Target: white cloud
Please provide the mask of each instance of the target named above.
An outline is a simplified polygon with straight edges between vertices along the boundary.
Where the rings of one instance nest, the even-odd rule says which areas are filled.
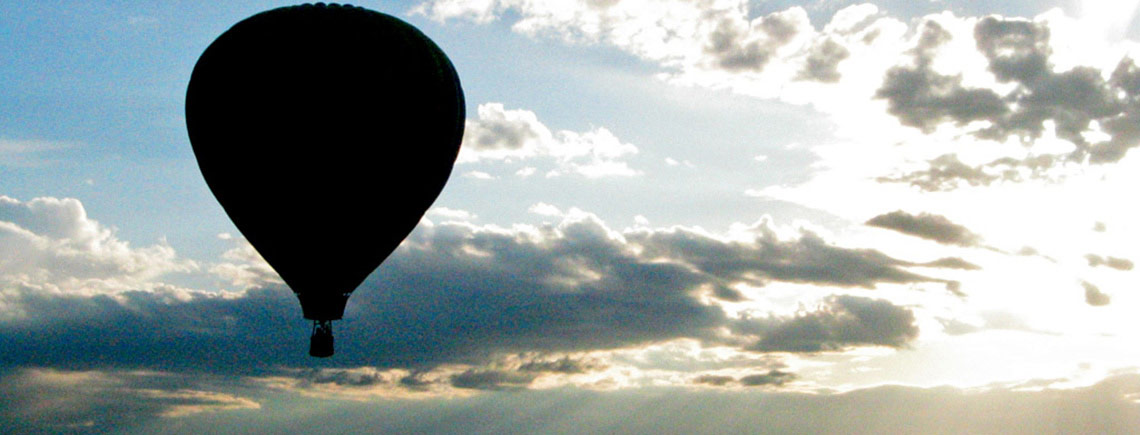
[[[555,206],[545,203],[539,203],[532,205],[528,210],[529,212],[537,214],[543,216],[562,216],[563,214],[561,210]]]
[[[163,241],[155,245],[139,248],[131,247],[129,243],[117,238],[112,230],[89,218],[79,200],[44,197],[25,202],[0,195],[0,283],[6,286],[20,283],[24,285],[41,286],[62,292],[119,291],[146,285],[154,278],[170,272],[189,272],[199,268],[195,262],[177,257],[174,249]]]
[[[547,172],[547,176],[578,175],[593,178],[612,176],[632,176],[640,173],[630,167],[623,159],[639,151],[634,145],[622,142],[606,128],[597,127],[585,132],[576,132],[567,130],[553,131],[539,121],[536,114],[530,111],[519,109],[507,110],[501,103],[488,103],[479,105],[477,119],[467,121],[463,142],[457,163],[470,163],[484,161],[504,161],[509,162],[534,159],[551,159],[555,168]],[[515,173],[524,178],[534,173],[536,168],[526,167]]]
[[[469,211],[444,207],[436,206],[429,209],[425,214],[425,216],[432,216],[439,217],[444,219],[462,221],[469,221],[474,220],[478,217]]]
[[[235,239],[227,238],[237,245],[223,253],[224,261],[213,264],[209,269],[210,273],[223,279],[240,288],[260,287],[272,284],[280,284],[284,282],[273,268],[267,263],[250,243],[244,238]]]
[[[480,180],[492,180],[498,178],[486,172],[473,170],[473,171],[464,172],[463,176],[469,178]]]

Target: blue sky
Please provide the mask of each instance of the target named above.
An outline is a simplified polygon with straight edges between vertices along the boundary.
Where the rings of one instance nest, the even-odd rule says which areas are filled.
[[[1132,206],[1140,129],[1137,2],[847,2],[628,0],[597,1],[429,0],[359,3],[413,23],[445,50],[460,74],[467,101],[466,135],[458,163],[444,192],[412,235],[355,293],[337,330],[338,354],[324,361],[305,355],[307,327],[294,296],[234,228],[203,182],[186,136],[183,103],[189,74],[202,51],[231,24],[283,2],[45,2],[0,4],[0,166],[0,372],[1,418],[19,431],[184,433],[219,427],[266,433],[294,426],[320,431],[450,432],[471,428],[492,432],[677,431],[747,432],[798,429],[816,432],[920,430],[1136,431],[1140,415],[1140,362],[1136,261],[1139,211]],[[298,206],[320,206],[319,190],[298,199]]]

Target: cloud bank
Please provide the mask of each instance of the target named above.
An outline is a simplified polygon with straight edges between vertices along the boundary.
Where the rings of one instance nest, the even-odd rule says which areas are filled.
[[[778,235],[769,219],[741,229],[736,239],[726,239],[688,228],[612,230],[591,214],[573,210],[558,225],[501,227],[455,222],[436,225],[426,221],[351,298],[345,320],[338,323],[338,365],[417,369],[457,363],[481,365],[504,354],[523,352],[568,352],[624,348],[688,337],[714,346],[731,345],[745,352],[810,352],[842,350],[862,346],[901,347],[918,335],[911,312],[884,300],[845,294],[824,300],[818,308],[790,316],[750,312],[747,318],[732,318],[716,301],[741,301],[748,297],[736,288],[743,284],[759,287],[778,282],[814,284],[839,289],[873,289],[881,284],[946,284],[944,280],[907,271],[918,264],[892,258],[875,250],[838,247],[803,229],[796,235]],[[9,350],[0,361],[5,368],[34,366],[67,368],[130,367],[160,370],[196,369],[220,373],[265,373],[277,367],[312,363],[304,353],[306,327],[294,296],[271,276],[236,274],[236,281],[257,284],[243,292],[207,292],[154,283],[112,293],[60,292],[13,278],[46,267],[44,262],[7,265],[1,301],[8,315],[0,323],[0,345]],[[30,240],[92,233],[86,240],[114,241],[94,224],[75,228],[44,219],[36,229],[17,232]],[[49,205],[65,224],[84,223],[78,201],[44,199],[34,203]],[[244,245],[226,254],[232,262],[224,270],[261,270]],[[494,374],[474,372],[457,380],[472,387]],[[118,282],[133,276],[135,269],[117,270],[106,278]],[[533,365],[512,369],[523,374],[559,368]],[[75,273],[64,262],[46,276]]]

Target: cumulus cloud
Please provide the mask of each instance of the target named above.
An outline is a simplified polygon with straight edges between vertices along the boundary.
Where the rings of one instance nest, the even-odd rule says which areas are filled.
[[[17,284],[37,286],[61,292],[110,292],[145,286],[153,279],[166,273],[193,271],[199,266],[192,261],[179,258],[172,247],[164,243],[138,249],[117,238],[112,230],[89,218],[83,205],[77,199],[37,198],[26,202],[0,195],[0,285],[9,286]]]
[[[862,18],[877,11],[874,7],[854,6],[838,13],[833,23],[822,32],[814,29],[804,8],[795,7],[752,18],[746,1],[722,0],[695,2],[680,0],[659,1],[567,2],[533,2],[517,0],[498,0],[480,3],[478,7],[449,0],[438,0],[424,3],[412,10],[439,21],[462,19],[482,23],[517,14],[519,20],[511,27],[517,32],[535,37],[550,36],[572,42],[609,44],[644,59],[658,63],[681,81],[693,80],[714,86],[722,74],[753,78],[771,75],[786,80],[807,80],[832,83],[838,80],[840,73],[838,65],[851,54],[845,46],[850,40],[864,38],[853,34],[866,29]]]
[[[840,78],[838,67],[839,63],[850,56],[850,51],[841,44],[830,38],[825,38],[822,43],[815,46],[809,52],[802,69],[797,77],[801,79],[830,83],[838,82]]]
[[[1049,59],[1051,52],[1049,45],[1050,31],[1046,24],[1024,20],[986,17],[976,23],[974,34],[977,46],[989,62],[989,69],[1000,83],[1017,83],[1017,88],[1005,97],[1014,109],[994,120],[994,125],[980,132],[984,136],[1003,138],[1010,135],[1032,138],[1040,137],[1047,119],[1055,124],[1058,137],[1068,140],[1079,146],[1088,145],[1082,134],[1094,120],[1106,121],[1122,113],[1124,106],[1116,97],[1116,92],[1096,68],[1079,66],[1063,72],[1054,72]],[[1117,156],[1108,144],[1097,147],[1092,156],[1094,161],[1118,160],[1123,154]],[[1124,68],[1132,62],[1126,60],[1120,64]]]
[[[573,209],[557,225],[502,227],[465,222],[427,223],[415,232],[350,299],[345,321],[338,323],[338,364],[391,368],[420,368],[455,363],[479,364],[509,353],[616,349],[687,337],[718,345],[730,343],[747,352],[801,349],[831,350],[863,345],[898,345],[914,336],[898,323],[906,319],[904,308],[851,296],[831,297],[821,309],[792,318],[772,317],[733,319],[707,297],[741,300],[742,295],[733,288],[738,283],[790,282],[871,289],[882,283],[946,283],[905,270],[919,264],[898,260],[873,250],[835,247],[816,235],[802,231],[797,237],[779,236],[768,220],[748,228],[747,236],[730,241],[687,228],[613,230],[593,216]],[[112,295],[56,294],[28,284],[6,288],[2,296],[7,311],[20,315],[0,320],[0,345],[9,350],[3,365],[65,367],[109,364],[118,367],[188,367],[219,372],[265,373],[280,366],[306,365],[307,328],[293,294],[281,285],[265,284],[241,292],[215,293],[155,286],[144,291],[124,291]],[[511,367],[521,373],[572,371],[578,362],[537,360]],[[740,337],[723,337],[726,328],[741,332]],[[823,325],[822,333],[811,331],[808,324]],[[490,375],[473,373],[469,383]]]
[[[609,130],[599,127],[586,132],[576,132],[565,130],[554,132],[539,121],[533,112],[519,109],[509,110],[499,103],[486,103],[477,108],[478,119],[466,121],[465,134],[458,161],[464,163],[483,161],[505,160],[516,161],[535,158],[550,158],[556,166],[548,172],[547,176],[576,174],[590,178],[610,176],[632,176],[640,173],[630,167],[623,159],[639,152],[634,145],[622,142]]]
[[[920,38],[911,52],[914,59],[914,65],[894,67],[887,71],[882,86],[876,93],[876,97],[887,100],[889,113],[896,116],[905,125],[915,127],[925,132],[931,132],[939,124],[950,121],[963,125],[974,121],[1003,115],[1008,110],[999,95],[992,90],[963,87],[961,76],[947,76],[934,71],[932,64],[940,47],[952,38],[952,34],[935,21],[925,21]]]
[[[1117,162],[1140,141],[1140,69],[1131,58],[1112,59],[1116,66],[1106,69],[1103,57],[1093,65],[1072,65],[1068,51],[1061,67],[1054,51],[1070,41],[1056,41],[1052,26],[1070,26],[1072,21],[1054,12],[1031,19],[997,17],[958,17],[948,13],[929,16],[910,24],[883,15],[877,7],[867,4],[845,7],[835,12],[823,26],[813,26],[804,7],[791,7],[757,16],[745,0],[681,1],[620,1],[599,6],[593,2],[533,2],[518,0],[496,0],[470,4],[447,0],[426,1],[414,10],[438,21],[465,19],[483,23],[499,19],[513,19],[512,30],[533,37],[554,37],[571,43],[608,44],[657,65],[664,79],[680,85],[697,85],[812,106],[840,118],[885,124],[884,118],[893,117],[898,123],[927,135],[950,131],[996,145],[1019,141],[1028,146],[1023,152],[1008,152],[989,161],[961,162],[954,151],[929,162],[931,168],[880,177],[880,181],[909,183],[926,190],[951,190],[965,185],[984,186],[999,181],[1014,182],[1052,176],[1050,171],[1069,164]],[[1071,149],[1033,149],[1039,139],[1071,143]],[[913,141],[909,133],[892,130],[891,135]]]
[[[245,238],[235,239],[230,238],[238,245],[223,253],[223,261],[210,266],[209,272],[228,281],[239,288],[258,287],[273,284],[283,284],[283,281],[273,268],[267,263],[250,243]]]
[[[735,16],[725,17],[719,22],[709,35],[708,44],[705,48],[707,54],[711,56],[712,63],[718,67],[730,71],[750,70],[759,71],[776,55],[776,51],[791,41],[799,32],[799,28],[808,26],[806,13],[801,9],[791,9],[785,12],[768,15],[750,22]]]
[[[951,154],[930,162],[930,169],[883,180],[909,182],[927,190],[950,190],[959,182],[971,185],[987,185],[997,180],[1020,180],[1027,176],[1038,177],[1049,168],[1069,162],[1113,163],[1119,160],[1140,142],[1140,128],[1136,127],[1140,114],[1140,69],[1130,57],[1121,58],[1111,71],[1080,65],[1059,71],[1052,59],[1051,31],[1047,21],[996,17],[974,19],[973,34],[953,37],[972,37],[995,83],[994,87],[966,88],[959,77],[939,75],[928,68],[933,56],[924,56],[921,43],[915,49],[915,66],[895,67],[889,71],[877,95],[890,101],[891,112],[904,124],[929,132],[940,125],[951,122],[962,125],[975,121],[985,121],[969,133],[976,137],[1000,142],[1013,137],[1028,145],[1050,133],[1076,147],[1073,151],[1004,158],[975,165],[962,164]],[[925,21],[926,33],[937,26],[934,21]],[[953,36],[943,31],[937,40],[947,40]]]
[[[977,246],[981,238],[962,225],[956,224],[944,216],[925,213],[914,215],[901,210],[875,216],[865,223],[870,226],[888,229],[944,244],[964,246]]]
[[[803,312],[789,318],[775,318],[749,325],[737,326],[748,332],[759,332],[761,337],[751,348],[761,351],[812,352],[840,350],[850,347],[871,345],[900,347],[917,337],[919,331],[912,310],[897,306],[885,300],[844,295],[830,297],[817,311]]]

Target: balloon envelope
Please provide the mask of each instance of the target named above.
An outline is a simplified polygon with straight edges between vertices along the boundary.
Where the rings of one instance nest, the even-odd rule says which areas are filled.
[[[464,100],[456,71],[443,52],[416,28],[394,17],[357,7],[320,4],[278,8],[252,16],[231,27],[206,49],[193,70],[186,97],[186,120],[191,143],[206,182],[235,225],[299,297],[306,318],[323,321],[342,318],[348,295],[391,253],[416,224],[443,188],[457,156],[464,125]]]

